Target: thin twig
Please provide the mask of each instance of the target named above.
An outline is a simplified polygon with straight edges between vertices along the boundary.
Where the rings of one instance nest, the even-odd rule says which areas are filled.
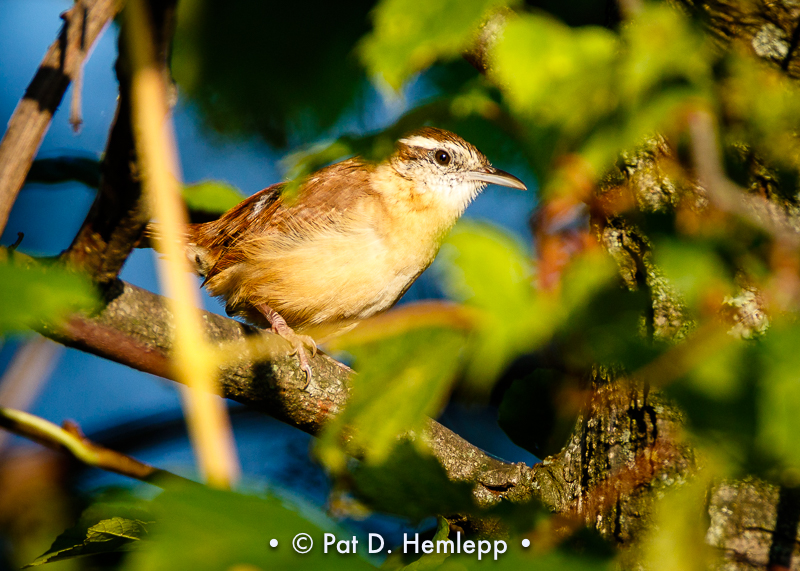
[[[99,445],[85,438],[75,423],[67,423],[64,428],[37,416],[21,411],[0,406],[0,427],[53,449],[66,451],[85,464],[158,485],[159,481],[167,480],[188,482],[192,481],[175,474],[149,465],[126,455]]]
[[[800,236],[786,215],[778,210],[777,206],[764,199],[749,194],[729,180],[724,172],[721,154],[716,132],[714,116],[707,110],[698,109],[688,116],[691,151],[698,178],[714,206],[725,212],[738,216],[766,233],[791,244],[798,244]]]
[[[87,16],[85,23],[72,16],[84,8],[77,3],[65,15],[65,24],[58,37],[49,49],[9,122],[7,130],[0,144],[0,234],[4,230],[11,210],[43,138],[69,84],[82,64],[82,52],[79,47],[82,40],[87,51],[119,10],[119,0],[84,0]]]
[[[82,107],[83,77],[83,71],[85,58],[86,22],[87,8],[85,4],[85,0],[76,0],[72,16],[76,21],[70,24],[80,28],[80,37],[78,45],[76,49],[76,57],[78,61],[73,77],[73,87],[69,121],[72,127],[74,132],[78,133],[83,122],[81,109]]]

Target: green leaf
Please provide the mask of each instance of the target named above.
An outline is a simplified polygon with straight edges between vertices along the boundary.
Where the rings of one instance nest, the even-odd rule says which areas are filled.
[[[711,88],[711,72],[712,46],[705,34],[693,27],[691,21],[680,12],[666,4],[648,4],[632,22],[622,28],[622,39],[627,47],[621,62],[620,87],[625,105],[636,105],[655,91],[666,87],[665,82],[678,82]]]
[[[599,177],[610,168],[621,150],[634,146],[657,131],[671,126],[685,114],[687,106],[713,101],[713,67],[717,58],[705,36],[680,12],[663,4],[646,4],[639,15],[621,28],[620,35],[599,27],[571,28],[546,15],[528,14],[509,22],[490,53],[490,76],[500,88],[514,115],[525,127],[523,133],[530,146],[531,161],[541,167],[543,191],[547,194],[570,186],[571,175],[559,171],[579,167],[580,176]],[[556,162],[558,157],[577,152],[583,161]]]
[[[506,0],[442,0],[434,2],[421,2],[414,0],[382,0],[373,13],[374,31],[364,38],[359,47],[359,53],[370,74],[381,77],[396,91],[409,76],[426,68],[439,59],[452,59],[460,56],[477,34],[479,25],[494,11],[519,2]]]
[[[467,375],[470,388],[477,394],[486,394],[498,376],[514,358],[546,342],[574,313],[582,310],[593,296],[615,276],[615,267],[606,255],[591,253],[576,260],[566,271],[561,295],[537,292],[533,286],[533,268],[529,256],[520,243],[505,232],[489,225],[463,221],[458,224],[445,242],[437,262],[437,268],[443,275],[445,289],[449,296],[479,310],[477,329],[467,353],[469,360]]]
[[[709,472],[713,472],[713,468],[706,468],[706,474],[696,477],[688,483],[673,486],[657,503],[653,518],[655,526],[649,531],[643,543],[644,560],[648,568],[658,569],[705,570],[711,568],[716,560],[715,555],[706,540],[708,514],[706,504],[711,480]]]
[[[463,330],[433,326],[416,326],[412,324],[411,328],[373,340],[344,346],[353,357],[358,374],[353,377],[351,394],[347,406],[326,429],[319,440],[316,451],[322,461],[334,471],[342,471],[347,459],[343,445],[345,441],[358,450],[367,464],[378,465],[386,461],[395,446],[398,437],[405,432],[422,428],[427,416],[436,416],[444,405],[457,369],[467,334]]]
[[[444,561],[450,556],[450,552],[438,553],[435,552],[430,554],[424,554],[417,560],[406,566],[397,571],[426,571],[439,568]],[[440,541],[444,541],[448,540],[449,534],[449,524],[447,520],[441,516],[437,518],[437,530],[432,540],[435,546]]]
[[[796,135],[800,126],[800,91],[795,81],[777,66],[765,65],[764,60],[748,50],[728,54],[721,71],[725,72],[723,88],[719,90],[720,104],[725,108],[725,140],[738,147],[739,152],[746,146],[749,152],[744,154],[748,161],[760,156],[759,161],[766,159],[769,167],[762,170],[774,177],[783,169],[776,186],[779,193],[790,200],[797,194],[797,158],[800,146]],[[773,25],[769,24],[762,29],[766,30]]]
[[[542,15],[527,14],[508,22],[502,36],[492,50],[491,74],[496,83],[501,86],[514,112],[543,124],[558,124],[559,128],[572,136],[586,132],[598,118],[610,113],[617,107],[618,99],[615,82],[615,68],[620,41],[611,31],[596,27],[571,29],[555,20]]]
[[[414,521],[419,521],[427,517],[438,514],[465,513],[477,510],[472,494],[472,484],[465,482],[454,482],[449,479],[446,472],[438,460],[428,452],[421,452],[410,442],[400,442],[395,445],[387,459],[380,465],[360,463],[351,472],[355,494],[374,510],[407,517]]]
[[[0,262],[0,298],[6,301],[0,305],[0,335],[17,330],[25,330],[44,322],[55,322],[74,312],[91,310],[98,305],[97,295],[90,281],[83,276],[54,265],[32,265],[28,267],[7,262]]]
[[[745,357],[743,343],[736,341],[732,341],[725,344],[721,343],[705,356],[701,363],[690,371],[687,381],[691,387],[709,397],[719,400],[732,400],[741,396],[744,390],[743,381],[741,374],[745,366]]]
[[[505,232],[488,225],[464,221],[457,225],[448,237],[437,260],[437,270],[443,273],[445,290],[450,297],[480,310],[479,329],[470,356],[468,380],[475,391],[484,393],[513,358],[532,347],[537,341],[536,331],[540,322],[532,314],[540,304],[531,284],[533,269],[528,255],[520,243]]]
[[[324,533],[333,533],[338,541],[345,540],[352,546],[353,534],[338,529],[322,515],[309,509],[286,504],[275,498],[264,498],[195,486],[171,486],[151,502],[156,523],[148,541],[126,559],[122,568],[126,571],[216,571],[249,566],[264,569],[366,570],[375,568],[359,556],[367,551],[362,541],[357,546],[357,554],[339,554],[334,546],[328,547],[328,553],[323,553]],[[308,534],[313,542],[313,548],[306,554],[297,553],[292,546],[293,539],[300,533]],[[271,539],[277,539],[278,547],[270,547]]]
[[[247,197],[238,189],[226,183],[219,181],[207,180],[199,183],[183,186],[182,195],[187,205],[191,209],[216,214],[221,214],[234,207]]]
[[[67,530],[58,537],[48,551],[27,566],[30,567],[62,560],[85,556],[131,550],[137,547],[141,540],[146,539],[152,522],[152,514],[146,510],[142,501],[127,501],[99,502],[84,510],[76,526]]]
[[[30,567],[52,562],[102,553],[116,552],[131,549],[131,545],[147,535],[147,522],[116,517],[98,522],[87,529],[74,528],[59,536],[49,550],[26,567]]]

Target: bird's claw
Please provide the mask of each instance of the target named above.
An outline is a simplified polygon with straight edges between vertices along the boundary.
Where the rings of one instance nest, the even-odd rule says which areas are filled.
[[[308,386],[312,378],[312,370],[309,361],[308,352],[310,351],[312,358],[317,354],[317,347],[316,343],[312,337],[307,335],[297,334],[290,327],[276,329],[274,326],[272,331],[285,339],[292,345],[292,350],[289,355],[297,355],[298,360],[301,368],[305,374],[305,383],[300,390],[305,390]]]

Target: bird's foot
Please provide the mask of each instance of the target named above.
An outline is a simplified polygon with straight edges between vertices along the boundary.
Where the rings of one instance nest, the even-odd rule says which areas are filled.
[[[312,357],[316,355],[317,347],[315,342],[312,337],[305,335],[295,333],[293,329],[284,323],[282,327],[276,327],[274,323],[271,330],[285,339],[292,345],[293,349],[290,355],[297,355],[301,369],[305,372],[306,380],[302,388],[306,388],[310,382],[312,377],[312,370],[310,365],[308,352],[310,351]]]
[[[268,306],[261,304],[258,308],[270,322],[272,332],[280,336],[290,343],[293,349],[290,355],[297,355],[300,364],[300,368],[304,371],[306,379],[302,389],[303,390],[307,388],[312,378],[312,370],[310,365],[308,352],[310,352],[312,358],[317,352],[317,344],[311,336],[296,333],[286,322],[282,316]]]

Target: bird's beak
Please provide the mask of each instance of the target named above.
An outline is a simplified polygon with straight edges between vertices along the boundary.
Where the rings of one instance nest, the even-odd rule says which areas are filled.
[[[514,188],[522,190],[527,190],[526,186],[521,180],[507,172],[500,170],[490,166],[481,171],[472,171],[468,173],[470,179],[497,185]]]

